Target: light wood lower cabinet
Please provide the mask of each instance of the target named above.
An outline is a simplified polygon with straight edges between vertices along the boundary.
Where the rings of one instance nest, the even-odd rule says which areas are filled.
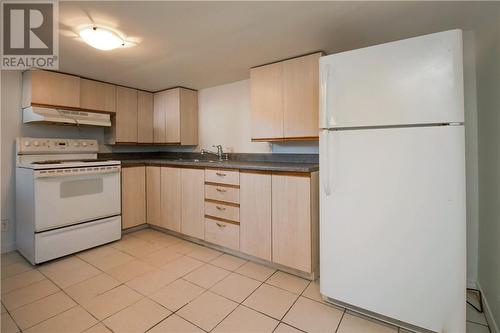
[[[239,250],[239,243],[240,239],[239,234],[239,227],[237,224],[224,222],[216,220],[210,218],[206,218],[205,223],[205,240],[212,243],[236,250]]]
[[[157,226],[161,226],[161,172],[161,168],[158,166],[146,166],[146,215],[147,223],[153,225]]]
[[[314,272],[318,265],[318,208],[318,172],[297,176],[273,174],[272,179],[272,261],[276,263],[310,273]]]
[[[123,167],[121,171],[122,208],[122,229],[125,229],[147,223],[146,222],[146,179],[145,166],[139,166],[135,167]]]
[[[204,169],[192,169],[182,168],[181,173],[181,233],[200,239],[204,239],[204,180],[205,176]]]
[[[318,229],[319,221],[319,195],[318,172],[308,173],[286,173],[243,170],[239,172],[232,170],[238,180],[239,186],[208,182],[213,174],[222,170],[148,166],[144,172],[144,167],[124,168],[122,176],[123,200],[123,226],[126,228],[144,223],[144,186],[147,186],[147,223],[156,226],[238,251],[248,255],[281,265],[306,274],[310,277],[316,277],[319,265]],[[228,192],[218,192],[217,189]]]
[[[240,172],[240,250],[247,254],[270,261],[272,259],[271,254],[271,179],[271,173],[243,172]]]
[[[181,232],[181,204],[182,206],[181,197],[181,168],[165,167],[161,167],[161,221],[160,226],[164,228],[178,232]]]

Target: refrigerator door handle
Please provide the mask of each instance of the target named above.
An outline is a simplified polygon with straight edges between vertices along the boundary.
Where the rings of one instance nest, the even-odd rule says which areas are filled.
[[[321,165],[326,166],[319,171],[322,173],[322,184],[324,193],[328,196],[331,194],[331,184],[330,177],[331,173],[330,154],[330,141],[329,137],[330,131],[324,129],[321,134],[322,136],[321,140],[322,144],[322,151],[320,151],[320,158],[323,158]]]
[[[329,84],[330,70],[330,66],[329,64],[325,64],[322,70],[321,81],[321,92],[320,90],[321,98],[321,103],[320,107],[323,118],[322,124],[320,124],[320,128],[327,128],[329,127],[328,120],[328,98]]]

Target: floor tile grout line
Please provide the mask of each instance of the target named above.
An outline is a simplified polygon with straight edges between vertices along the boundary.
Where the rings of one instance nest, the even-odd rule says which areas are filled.
[[[477,322],[467,319],[466,322],[471,322],[469,323],[477,324],[483,326],[489,327],[489,324],[485,324]]]
[[[345,308],[342,313],[342,315],[340,319],[334,332],[335,333],[337,333],[343,320],[347,310]]]
[[[59,287],[55,282],[42,272],[39,272],[43,275],[50,281],[56,285],[61,291],[62,292],[74,302],[75,302],[76,305],[71,308],[71,309],[77,306],[79,306],[86,312],[94,318],[99,322],[101,320],[95,316],[91,313],[81,304],[64,290],[64,289]],[[67,311],[64,311],[60,313],[63,313]],[[113,287],[112,289],[114,289]]]
[[[21,328],[19,327],[17,323],[12,316],[9,310],[4,306],[5,310],[5,313],[7,313],[18,329],[20,333],[21,332],[22,332]]]
[[[43,279],[37,281],[35,281],[21,287],[16,288],[5,293],[2,293],[1,296],[7,295],[8,294],[14,291],[16,291],[23,288],[28,287],[36,283],[43,281]],[[33,271],[37,271],[41,274],[43,275],[37,268],[33,268],[35,269],[29,271],[30,272]],[[24,272],[20,274],[26,273],[28,272],[28,271]],[[44,277],[45,279],[45,276]],[[3,302],[2,303],[3,305]]]

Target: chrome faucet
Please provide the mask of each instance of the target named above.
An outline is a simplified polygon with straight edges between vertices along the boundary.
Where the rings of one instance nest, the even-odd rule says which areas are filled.
[[[219,161],[228,160],[228,154],[223,152],[223,148],[222,145],[214,145],[211,147],[217,148],[217,152],[206,149],[201,149],[201,154],[203,155],[208,154],[212,154],[217,156],[219,160]]]

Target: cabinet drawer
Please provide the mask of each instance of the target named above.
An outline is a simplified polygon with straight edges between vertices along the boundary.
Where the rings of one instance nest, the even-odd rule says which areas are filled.
[[[205,201],[205,214],[208,215],[237,222],[239,222],[239,207],[209,201]]]
[[[239,171],[234,171],[215,169],[206,169],[205,172],[205,181],[208,182],[226,184],[235,185],[239,185]]]
[[[209,242],[233,249],[239,250],[239,226],[232,224],[213,220],[209,218],[205,218],[205,241]]]
[[[233,203],[239,204],[239,188],[220,186],[215,185],[211,185],[205,184],[205,198],[215,200]]]

